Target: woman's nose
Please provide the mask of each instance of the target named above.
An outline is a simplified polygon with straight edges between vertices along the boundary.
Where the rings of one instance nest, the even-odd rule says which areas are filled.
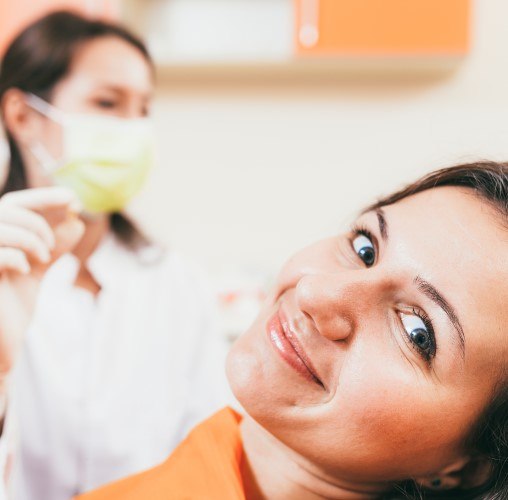
[[[308,315],[321,335],[333,341],[346,340],[353,334],[360,321],[373,314],[380,302],[384,285],[381,279],[366,279],[359,275],[360,271],[354,271],[355,275],[351,273],[336,273],[307,275],[302,277],[296,285],[296,301],[301,311]]]

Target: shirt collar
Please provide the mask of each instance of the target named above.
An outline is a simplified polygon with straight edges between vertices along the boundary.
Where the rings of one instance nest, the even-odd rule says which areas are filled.
[[[88,259],[86,264],[87,268],[100,286],[106,286],[111,282],[130,269],[136,266],[136,254],[120,243],[112,233],[108,232],[101,241],[96,249]]]
[[[154,244],[138,250],[132,250],[120,243],[113,233],[108,232],[102,239],[96,249],[88,259],[86,264],[87,268],[101,288],[105,287],[130,274],[141,266],[159,263],[165,255],[164,248]],[[50,267],[45,276],[43,282],[48,283],[59,283],[65,286],[73,287],[80,265],[79,261],[71,252],[63,255]]]
[[[120,242],[118,240],[113,233],[108,232],[101,241],[96,249],[87,261],[87,268],[100,286],[106,286],[112,281],[129,272],[142,266],[151,265],[158,263],[164,258],[165,254],[164,248],[157,244],[153,243],[139,249],[134,250],[129,248]]]

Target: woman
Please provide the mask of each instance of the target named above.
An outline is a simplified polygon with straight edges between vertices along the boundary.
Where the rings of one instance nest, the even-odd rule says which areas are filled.
[[[149,169],[151,141],[148,115],[153,91],[153,65],[143,43],[122,27],[58,11],[30,25],[12,42],[4,57],[0,77],[0,103],[11,156],[0,205],[0,268],[3,278],[25,272],[24,280],[36,279],[61,252],[60,236],[53,234],[64,223],[63,233],[71,242],[80,229],[68,212],[76,212],[74,198],[78,196],[84,232],[76,246],[52,265],[42,281],[34,316],[14,378],[16,410],[20,417],[21,443],[13,476],[15,498],[65,500],[73,495],[160,462],[194,423],[224,404],[222,381],[222,342],[213,330],[212,302],[199,272],[173,253],[160,253],[121,212],[143,183]],[[3,312],[22,305],[5,292]],[[6,359],[4,374],[12,362]],[[71,224],[71,236],[66,225]]]
[[[508,309],[508,164],[482,162],[438,171],[370,206],[346,234],[321,241],[298,253],[285,265],[269,298],[251,328],[236,343],[228,356],[227,371],[232,389],[248,414],[243,418],[228,409],[221,412],[196,428],[165,463],[156,468],[84,496],[82,500],[233,499],[307,500],[322,499],[412,498],[503,499],[508,498]]]

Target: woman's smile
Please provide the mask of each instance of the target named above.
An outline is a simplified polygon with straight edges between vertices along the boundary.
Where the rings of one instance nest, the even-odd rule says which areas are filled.
[[[325,387],[311,361],[304,349],[295,328],[291,326],[283,310],[279,309],[268,321],[266,327],[267,336],[272,346],[282,359],[293,369],[307,380],[325,389]]]

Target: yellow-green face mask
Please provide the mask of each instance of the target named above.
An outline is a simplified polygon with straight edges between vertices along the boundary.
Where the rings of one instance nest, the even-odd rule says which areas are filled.
[[[33,108],[61,124],[63,137],[62,159],[56,162],[39,143],[31,150],[48,172],[50,172],[56,183],[71,188],[81,200],[85,210],[91,213],[108,213],[121,210],[140,190],[146,179],[153,161],[153,139],[151,122],[148,118],[132,119],[123,119],[106,116],[64,113],[34,95],[28,95],[27,100]]]

